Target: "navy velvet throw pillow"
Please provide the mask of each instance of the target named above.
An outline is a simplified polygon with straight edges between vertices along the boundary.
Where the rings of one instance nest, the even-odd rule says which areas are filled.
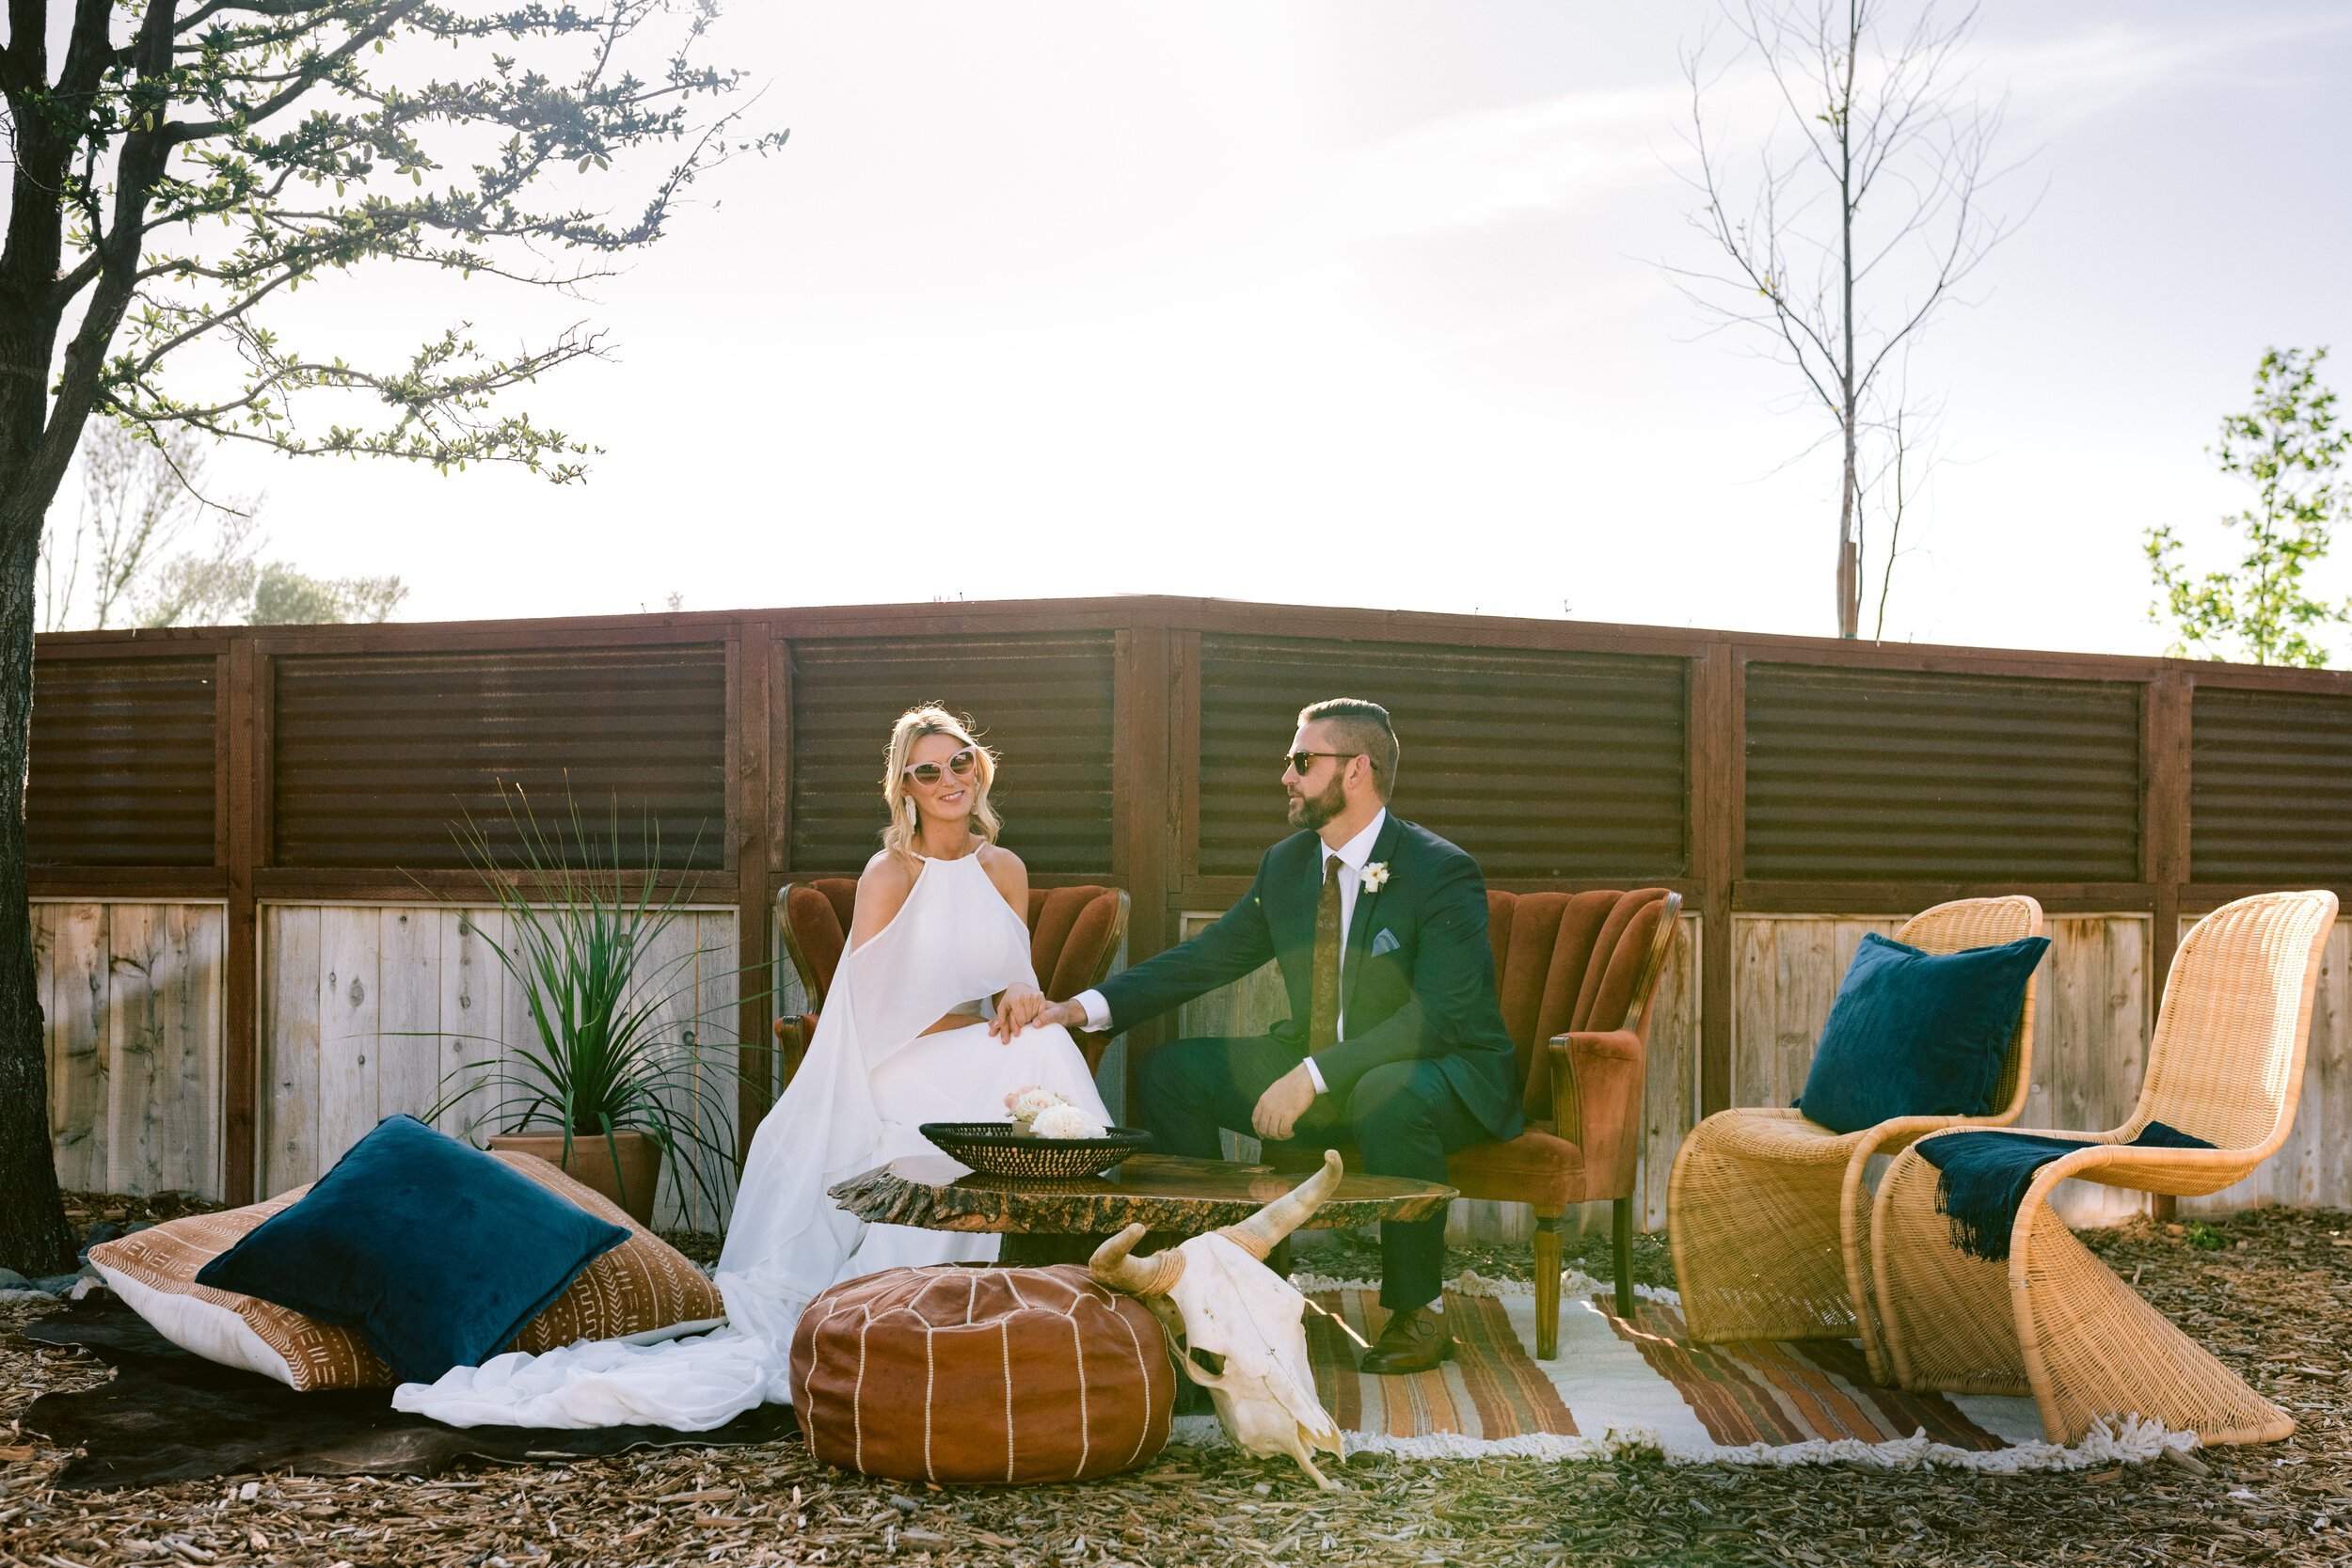
[[[388,1117],[352,1148],[303,1198],[263,1223],[198,1273],[197,1283],[258,1298],[358,1332],[403,1381],[433,1382],[453,1367],[478,1365],[506,1345],[597,1257],[628,1238],[630,1231],[596,1217],[489,1156],[404,1115]]]
[[[1819,1045],[1799,1106],[1806,1117],[1842,1134],[1906,1116],[1982,1116],[1994,1111],[2004,1055],[2029,978],[2050,942],[2041,936],[1937,957],[1873,933],[1866,936],[1842,982]]]

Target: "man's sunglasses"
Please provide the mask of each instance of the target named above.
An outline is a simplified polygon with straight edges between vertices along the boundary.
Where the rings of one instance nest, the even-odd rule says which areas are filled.
[[[1363,753],[1356,752],[1339,752],[1306,751],[1294,751],[1284,754],[1284,761],[1288,769],[1303,778],[1311,769],[1313,760],[1319,757],[1351,758]]]
[[[927,787],[938,784],[946,772],[950,772],[959,779],[971,777],[977,766],[977,748],[967,747],[955,752],[946,761],[945,769],[940,763],[929,762],[912,765],[902,770],[906,777]]]

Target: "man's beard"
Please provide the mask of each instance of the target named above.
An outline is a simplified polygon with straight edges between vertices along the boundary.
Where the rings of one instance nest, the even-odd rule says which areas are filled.
[[[1345,809],[1346,801],[1343,782],[1336,776],[1327,787],[1317,795],[1294,797],[1287,807],[1287,819],[1292,828],[1317,831],[1337,817]]]

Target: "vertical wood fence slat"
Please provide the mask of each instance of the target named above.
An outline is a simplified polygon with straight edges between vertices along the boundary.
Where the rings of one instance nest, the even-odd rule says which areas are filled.
[[[380,1001],[378,996],[382,911],[375,908],[329,906],[319,911],[318,1037],[319,1175],[375,1125],[380,1113]]]
[[[263,1147],[260,1174],[262,1191],[274,1195],[321,1175],[319,975],[322,942],[322,912],[317,907],[262,906],[262,942],[270,982],[264,1002],[262,1059],[267,1080],[262,1126]]]
[[[175,972],[175,983],[167,989],[164,1028],[167,1062],[177,1102],[167,1107],[162,1124],[168,1152],[159,1163],[159,1185],[194,1191],[212,1198],[222,1189],[221,1118],[224,979],[226,912],[220,906],[167,906],[167,947]]]
[[[438,923],[438,1069],[443,1099],[464,1088],[483,1071],[493,1069],[502,1054],[498,1044],[504,1028],[506,975],[495,951],[504,942],[507,917],[500,911],[478,908],[442,910]],[[495,1110],[501,1092],[483,1088],[452,1106],[436,1121],[441,1130],[462,1137],[477,1127],[483,1132],[498,1130]]]
[[[445,911],[437,907],[386,908],[379,911],[377,966],[380,1036],[375,1042],[379,1117],[402,1113],[423,1117],[438,1099],[441,1053],[439,964]]]
[[[59,1180],[70,1190],[103,1190],[107,1175],[108,1112],[105,988],[106,952],[105,906],[94,902],[54,906],[49,972],[50,1063],[58,1142]]]

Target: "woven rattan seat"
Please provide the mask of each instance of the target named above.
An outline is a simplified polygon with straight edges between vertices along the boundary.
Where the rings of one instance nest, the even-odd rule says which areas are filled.
[[[1669,1185],[1668,1227],[1686,1321],[1693,1340],[1844,1338],[1860,1336],[1874,1377],[1889,1375],[1876,1324],[1870,1320],[1869,1206],[1867,1169],[1872,1157],[1896,1153],[1930,1132],[1965,1125],[2004,1126],[2023,1111],[2031,1065],[2035,981],[2029,980],[1994,1096],[1999,1109],[1987,1117],[1911,1117],[1840,1135],[1788,1108],[1739,1108],[1709,1116],[1691,1133],[1677,1155]],[[2030,896],[2010,895],[1947,902],[1915,915],[1896,933],[1896,940],[1937,955],[2004,943],[2042,933],[2043,911]]]
[[[2266,894],[2226,905],[2185,935],[2166,982],[2138,1101],[2130,1119],[2112,1132],[2055,1133],[2096,1144],[2042,1166],[2017,1212],[2007,1262],[1988,1261],[1959,1249],[1936,1203],[1938,1171],[1913,1148],[1897,1160],[1880,1187],[1873,1212],[1875,1290],[1895,1379],[1911,1388],[2032,1395],[2051,1441],[2075,1443],[2099,1420],[2136,1413],[2214,1444],[2280,1440],[2295,1423],[2161,1316],[2076,1239],[2046,1199],[2069,1177],[2162,1195],[2197,1196],[2217,1192],[2249,1176],[2289,1135],[2298,1102],[2317,980],[2339,900],[2328,892]],[[2211,1142],[2214,1148],[2121,1148],[2154,1120]]]

